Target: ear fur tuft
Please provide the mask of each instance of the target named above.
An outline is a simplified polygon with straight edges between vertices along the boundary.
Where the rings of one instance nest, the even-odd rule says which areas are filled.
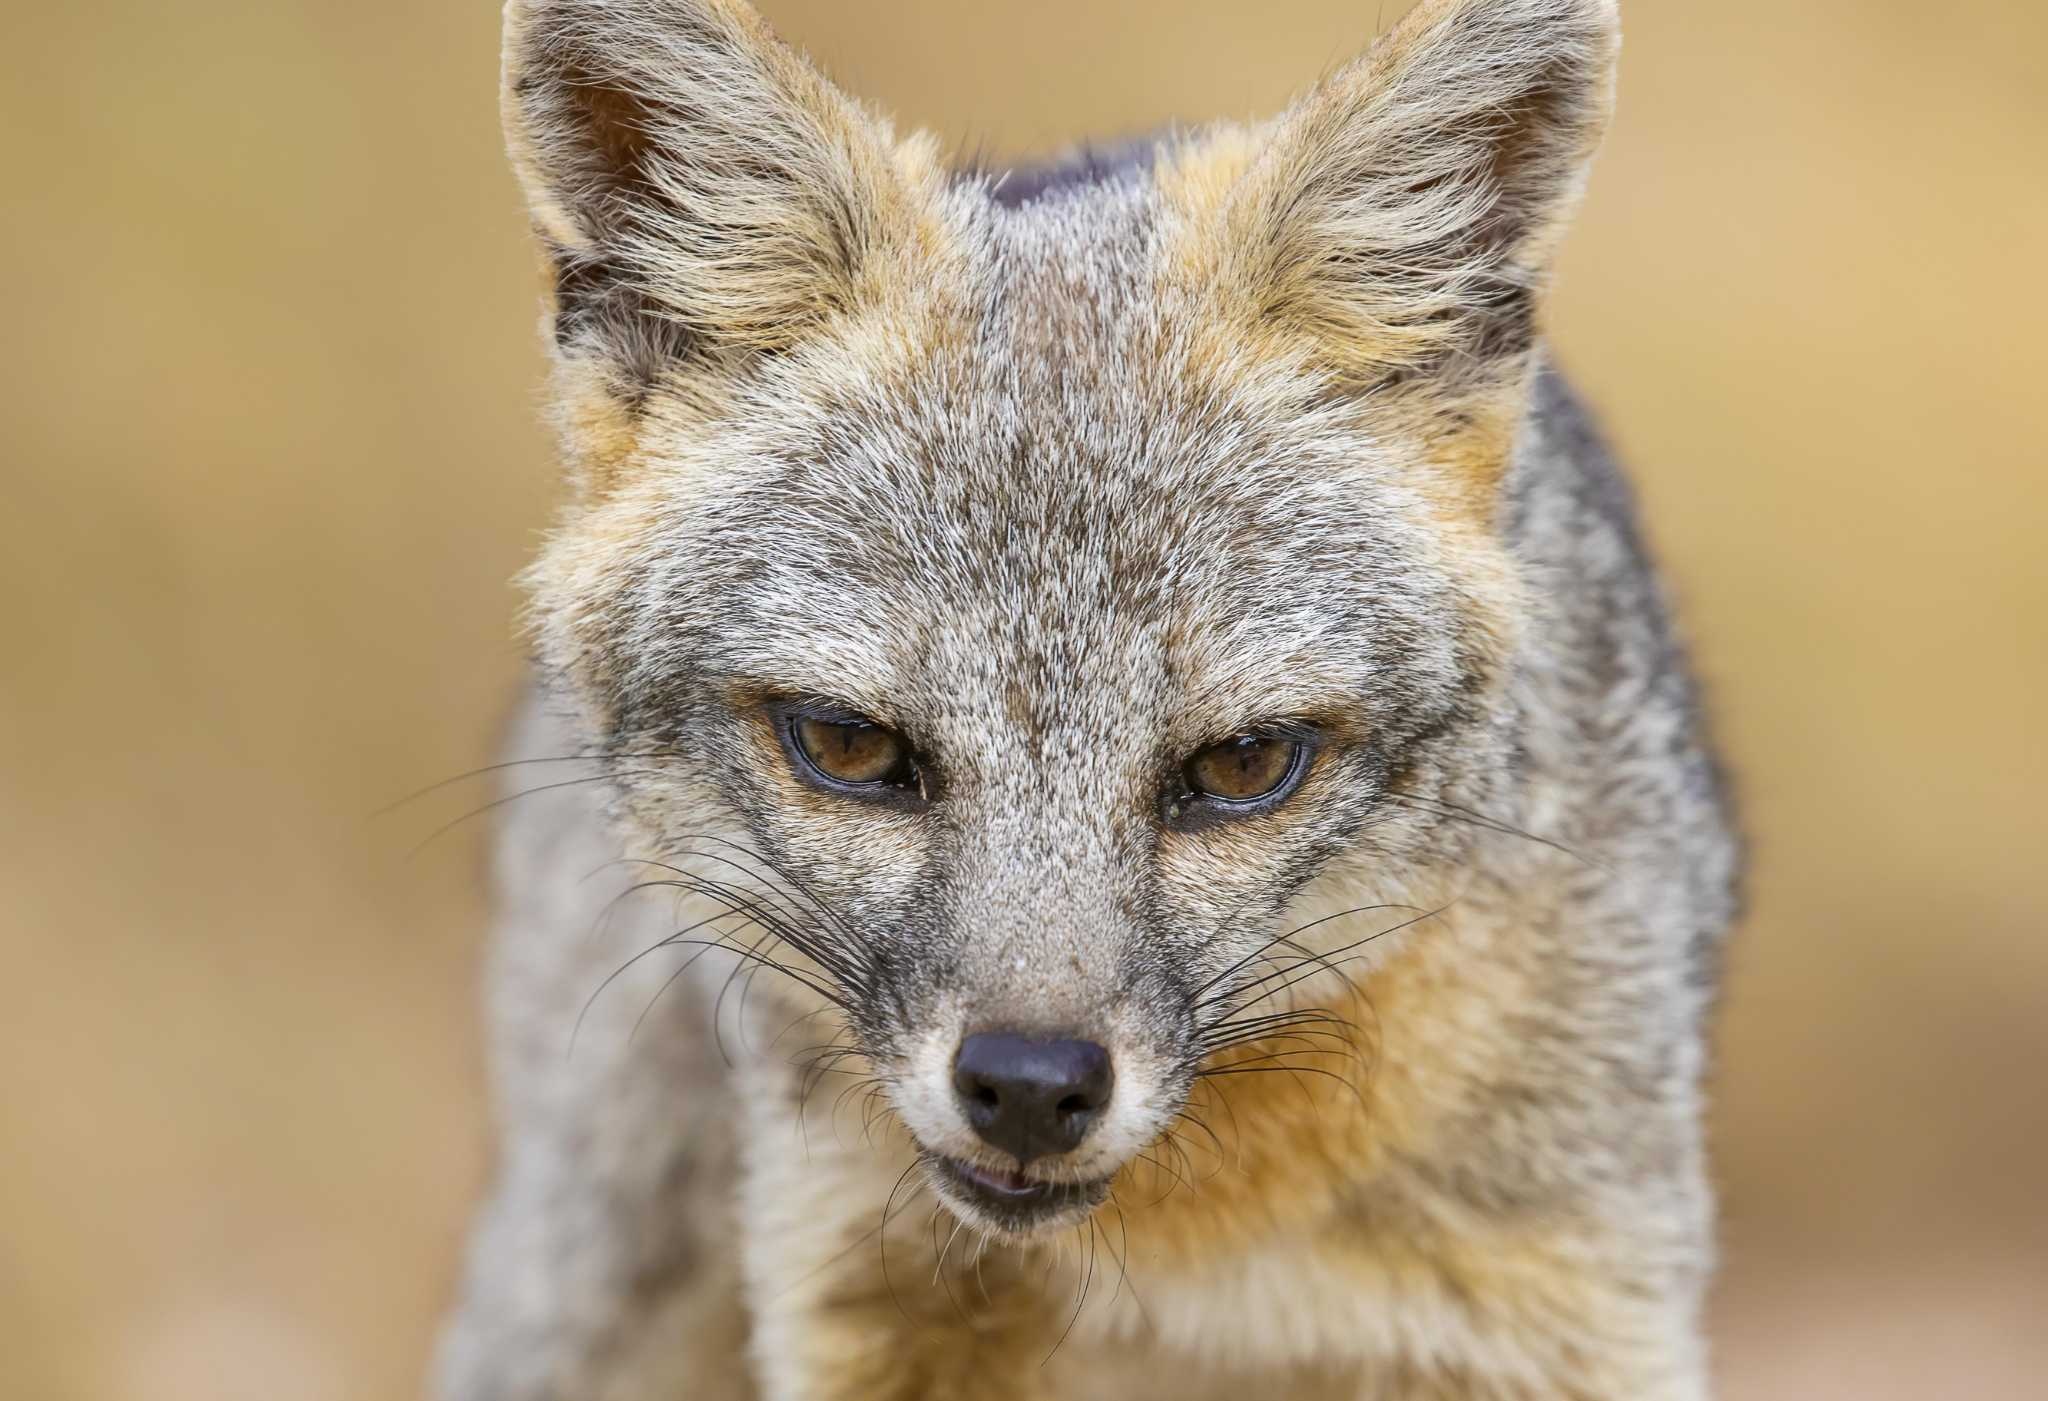
[[[820,317],[852,304],[867,260],[916,234],[912,202],[887,126],[843,95],[736,0],[509,0],[501,102],[511,153],[555,274],[554,336],[566,355],[599,358],[622,385],[643,387],[685,357],[751,355],[786,347]]]
[[[1222,200],[1218,281],[1245,294],[1261,322],[1305,334],[1342,379],[1361,387],[1425,376],[1494,381],[1517,372],[1533,340],[1535,304],[1547,281],[1558,236],[1576,204],[1611,108],[1619,35],[1615,0],[1425,0],[1393,30],[1275,122]]]

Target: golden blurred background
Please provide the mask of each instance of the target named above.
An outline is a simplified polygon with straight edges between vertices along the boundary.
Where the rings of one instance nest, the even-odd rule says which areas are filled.
[[[6,329],[0,347],[0,875],[0,1396],[37,1401],[371,1401],[415,1395],[486,1149],[472,980],[482,924],[476,823],[407,859],[411,843],[486,794],[473,785],[373,818],[395,796],[485,762],[521,662],[509,584],[548,515],[551,448],[538,424],[537,274],[495,123],[497,12],[490,0],[108,0],[10,8],[0,25]],[[2037,1397],[2048,1360],[2048,882],[2048,548],[2048,305],[2041,263],[2048,218],[2048,10],[2024,0],[1632,0],[1622,116],[1566,263],[1554,336],[1633,462],[1739,771],[1757,852],[1753,915],[1737,949],[1721,1040],[1717,1132],[1728,1244],[1713,1329],[1729,1398]],[[1030,5],[769,0],[768,13],[849,85],[966,148],[1042,153],[1076,136],[1271,110],[1403,9],[1337,0],[1042,0]]]

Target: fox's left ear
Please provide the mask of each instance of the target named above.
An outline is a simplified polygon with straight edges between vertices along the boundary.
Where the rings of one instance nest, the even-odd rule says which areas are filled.
[[[1204,277],[1244,299],[1269,330],[1305,336],[1342,379],[1358,388],[1429,377],[1484,381],[1516,376],[1531,342],[1534,307],[1610,113],[1619,42],[1617,0],[1423,0],[1394,30],[1268,127],[1243,139],[1238,152],[1190,150],[1182,166],[1185,208],[1203,211],[1189,248]]]

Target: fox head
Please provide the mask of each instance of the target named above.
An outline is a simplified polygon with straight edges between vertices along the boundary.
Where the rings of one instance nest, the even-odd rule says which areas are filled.
[[[573,499],[529,578],[540,653],[615,756],[630,829],[749,929],[732,942],[784,968],[798,997],[837,1007],[952,1210],[976,1226],[1020,1238],[1069,1225],[1172,1122],[1215,1055],[1299,1028],[1292,971],[1424,912],[1455,875],[1467,827],[1450,819],[1510,783],[1517,728],[1509,666],[1526,607],[1501,531],[1507,478],[1532,381],[1537,301],[1608,112],[1617,39],[1614,0],[1424,0],[1396,29],[1274,121],[1165,138],[1120,162],[1022,188],[943,166],[929,137],[902,137],[819,75],[736,0],[512,0],[503,91],[510,145],[553,276],[549,328]],[[1303,932],[1303,911],[1380,908]]]

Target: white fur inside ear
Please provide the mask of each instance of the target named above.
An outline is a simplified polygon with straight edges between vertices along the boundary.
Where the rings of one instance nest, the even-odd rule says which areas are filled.
[[[597,294],[616,305],[615,326],[639,317],[669,321],[718,346],[739,350],[776,349],[823,313],[849,304],[866,259],[913,238],[916,222],[892,133],[779,40],[750,9],[731,0],[514,0],[508,11],[502,106],[513,161],[558,268],[558,295],[572,315],[575,300]]]
[[[1341,71],[1278,120],[1266,148],[1242,182],[1230,213],[1264,306],[1326,335],[1370,342],[1373,354],[1389,364],[1412,364],[1483,347],[1490,317],[1525,314],[1529,294],[1546,280],[1558,235],[1575,207],[1610,112],[1619,38],[1614,0],[1425,0],[1363,58]]]

